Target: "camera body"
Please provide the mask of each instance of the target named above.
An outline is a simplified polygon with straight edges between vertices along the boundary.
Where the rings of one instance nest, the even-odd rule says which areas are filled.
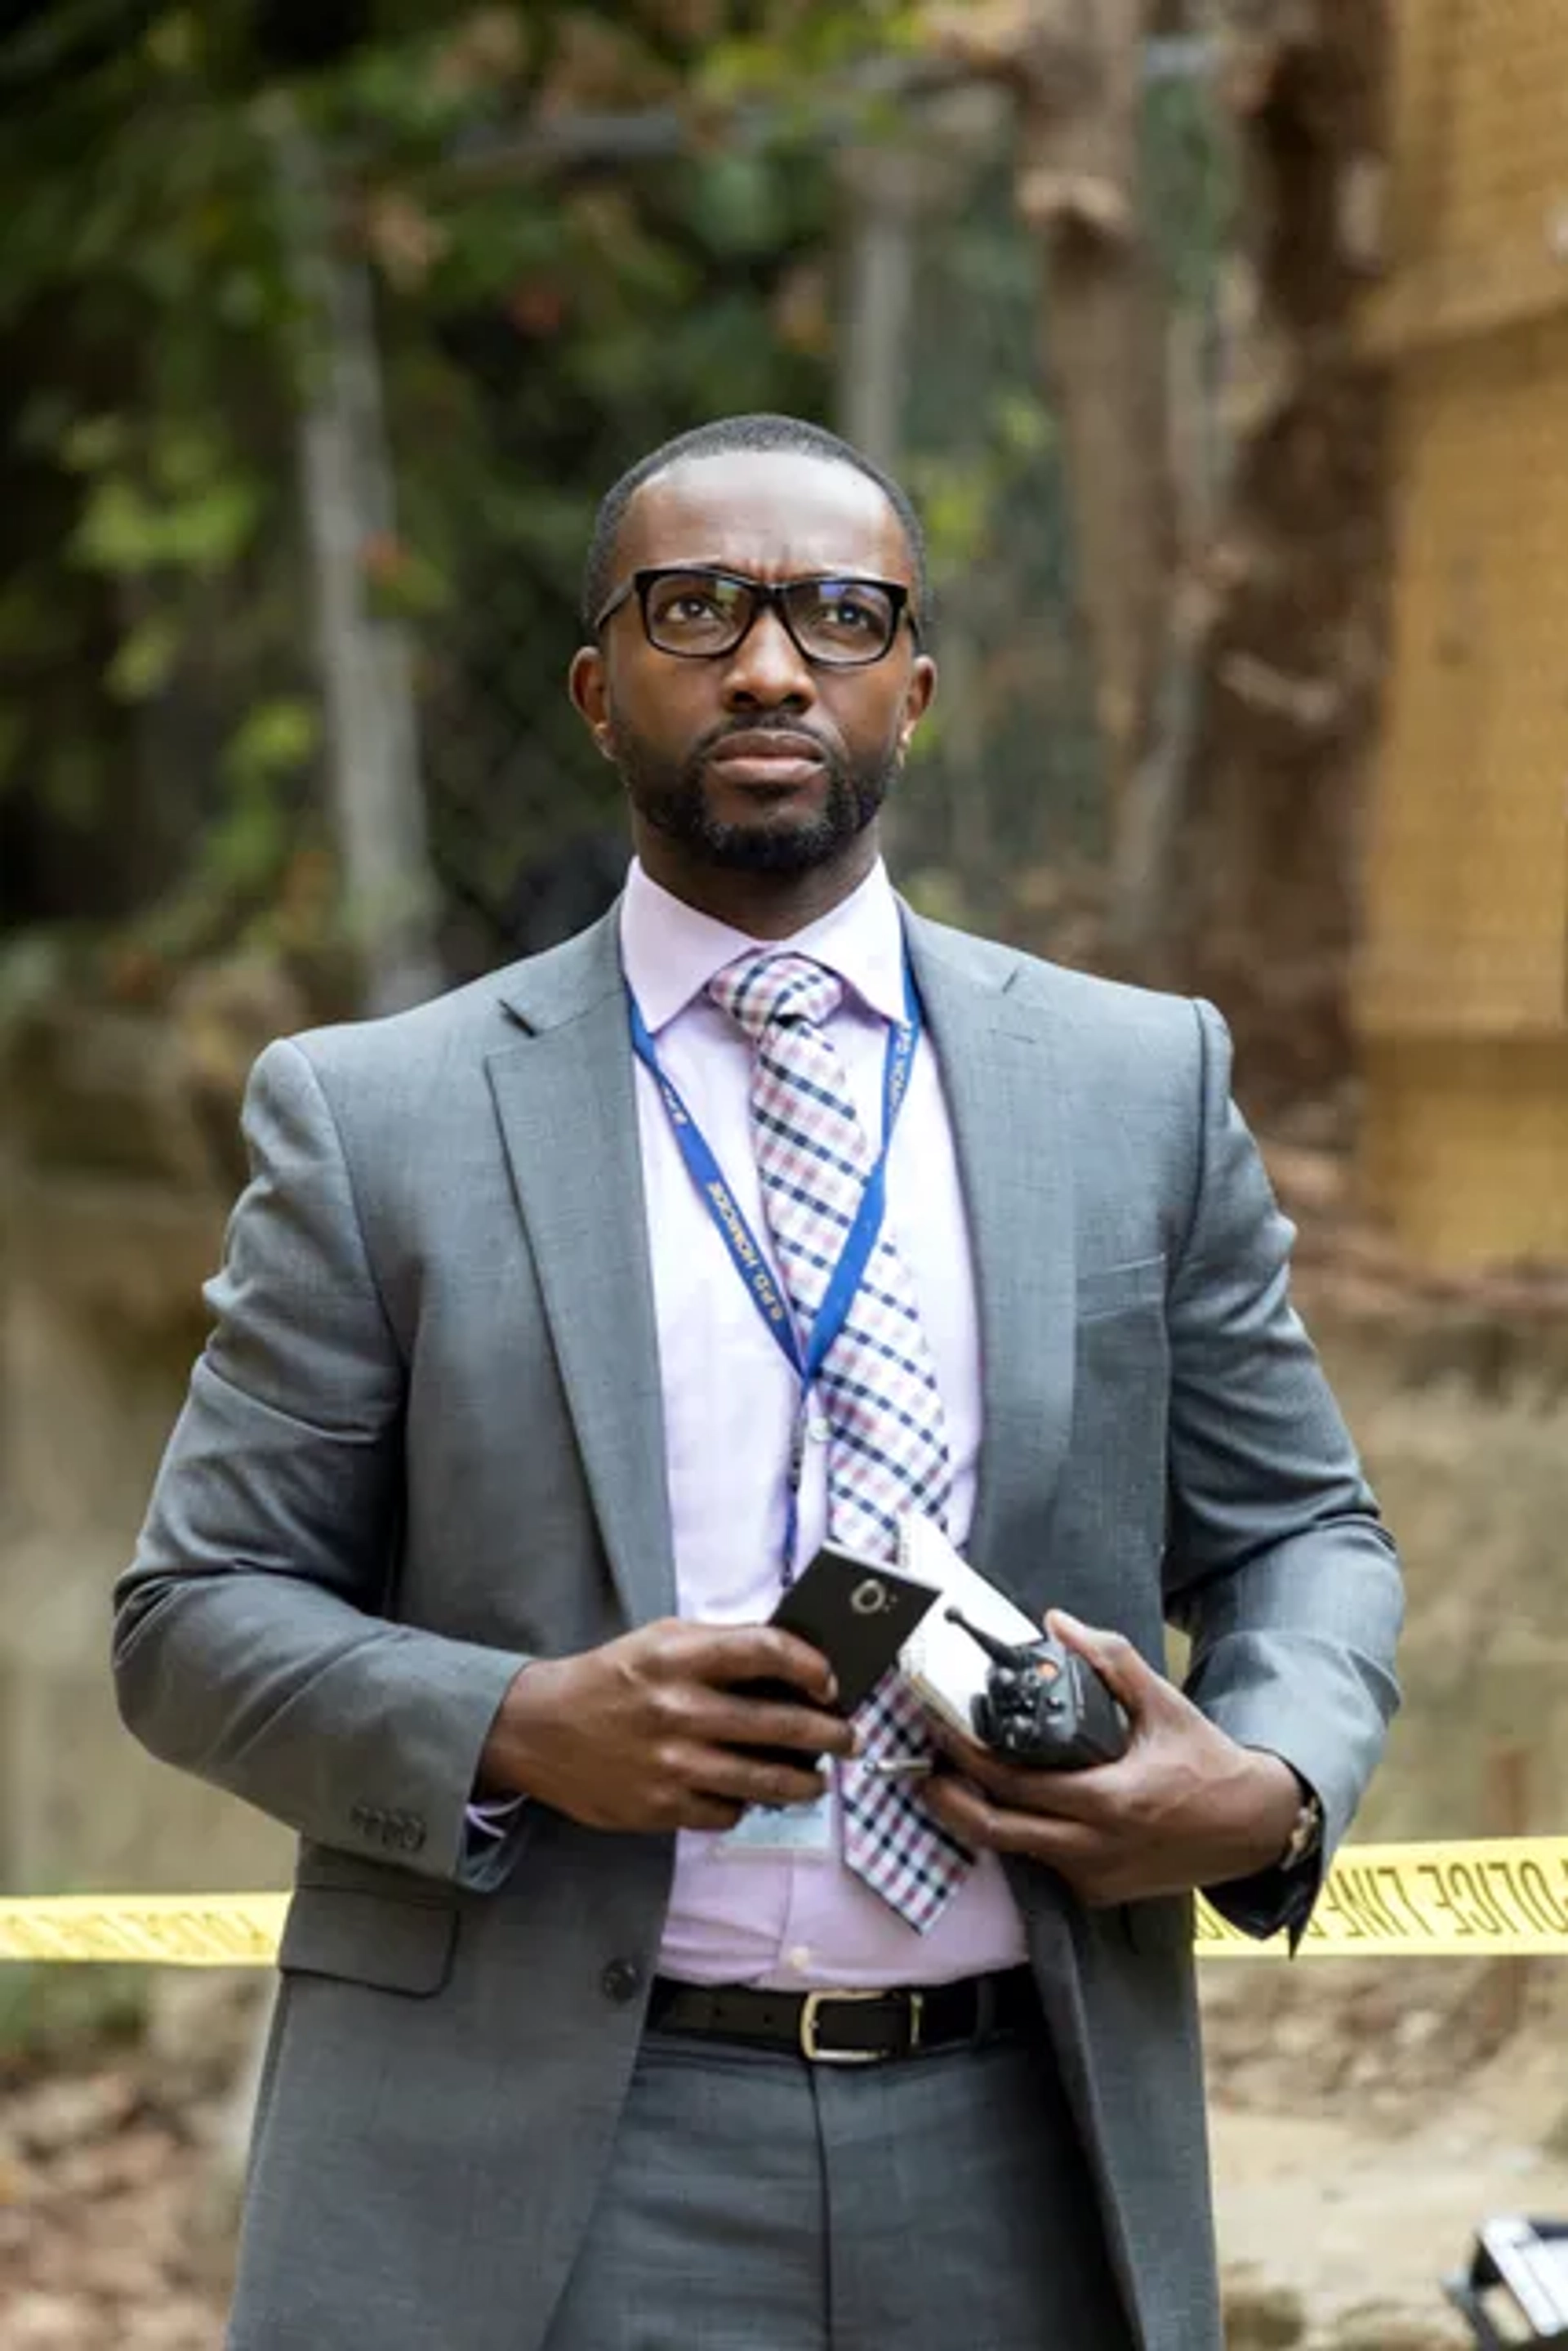
[[[992,1660],[985,1688],[971,1701],[974,1735],[1006,1761],[1034,1769],[1079,1770],[1116,1760],[1127,1750],[1128,1722],[1125,1710],[1085,1657],[1047,1634],[1027,1644],[1005,1644],[969,1622],[950,1605],[945,1613],[984,1649]]]

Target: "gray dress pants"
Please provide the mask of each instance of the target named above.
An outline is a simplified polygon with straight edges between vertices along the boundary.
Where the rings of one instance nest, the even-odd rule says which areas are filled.
[[[648,2034],[596,2211],[547,2340],[547,2351],[1127,2351],[1132,2338],[1107,2264],[1099,2219],[1077,2139],[1047,2054],[1031,2043],[1009,2038],[864,2068],[838,2068],[704,2038]]]

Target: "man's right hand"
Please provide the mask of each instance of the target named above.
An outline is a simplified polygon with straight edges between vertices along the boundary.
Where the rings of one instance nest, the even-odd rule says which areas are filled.
[[[667,1618],[576,1656],[530,1661],[510,1684],[483,1750],[479,1784],[487,1796],[526,1794],[587,1826],[615,1831],[727,1830],[753,1805],[787,1805],[815,1801],[826,1783],[813,1759],[854,1754],[851,1725],[827,1710],[836,1691],[831,1667],[817,1650],[793,1635],[766,1625],[717,1627]],[[802,1694],[798,1704],[747,1695],[735,1686],[768,1679],[786,1682]],[[799,1768],[743,1751],[763,1747],[800,1750]]]

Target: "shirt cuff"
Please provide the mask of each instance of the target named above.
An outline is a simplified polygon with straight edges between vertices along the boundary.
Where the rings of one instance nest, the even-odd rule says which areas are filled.
[[[465,1807],[465,1821],[471,1834],[498,1841],[505,1836],[527,1799],[520,1794],[510,1798],[470,1802]]]

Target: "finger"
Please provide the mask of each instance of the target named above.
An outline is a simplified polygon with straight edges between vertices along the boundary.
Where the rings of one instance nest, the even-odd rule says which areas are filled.
[[[963,1843],[997,1852],[1039,1855],[1047,1825],[1038,1817],[1021,1814],[993,1803],[983,1790],[955,1777],[939,1774],[918,1790],[919,1800],[930,1813]]]
[[[714,1696],[692,1725],[713,1746],[784,1747],[800,1750],[805,1762],[814,1762],[820,1755],[830,1754],[847,1760],[857,1753],[860,1739],[853,1724],[841,1717],[811,1708],[738,1695]]]
[[[966,1780],[972,1780],[989,1800],[1012,1813],[1029,1813],[1039,1820],[1075,1820],[1090,1829],[1102,1829],[1115,1812],[1115,1762],[1081,1771],[1058,1771],[1006,1761],[991,1750],[966,1740],[948,1745],[948,1754]]]
[[[970,1735],[960,1730],[945,1715],[929,1707],[926,1710],[928,1727],[933,1742],[961,1771],[969,1772],[991,1761],[991,1752]]]
[[[669,1824],[672,1827],[707,1834],[724,1834],[737,1826],[743,1816],[745,1807],[739,1802],[728,1802],[691,1793],[684,1800],[677,1815]]]
[[[990,1792],[1013,1801],[1014,1792],[1025,1784],[1025,1775],[1019,1767],[1005,1762],[995,1751],[960,1731],[940,1716],[931,1717],[932,1740],[962,1775],[977,1782]],[[1037,1772],[1027,1775],[1031,1779],[1045,1776]]]
[[[1147,1664],[1130,1641],[1118,1632],[1086,1625],[1065,1611],[1051,1609],[1044,1619],[1047,1630],[1087,1660],[1135,1719],[1158,1708],[1170,1690],[1170,1685]]]
[[[1115,1765],[1078,1771],[1054,1770],[1013,1764],[937,1719],[932,1723],[932,1737],[961,1773],[978,1783],[990,1797],[1012,1808],[1040,1814],[1090,1822],[1103,1815],[1107,1792],[1100,1783]]]
[[[1002,1854],[1026,1857],[1054,1869],[1070,1881],[1092,1867],[1100,1848],[1098,1840],[1083,1824],[1018,1811],[992,1802],[983,1792],[945,1774],[924,1783],[919,1797],[929,1812],[963,1843]]]
[[[726,1747],[701,1750],[687,1768],[685,1776],[704,1796],[718,1796],[744,1806],[785,1807],[814,1803],[826,1792],[826,1777],[804,1766],[798,1768]]]
[[[836,1678],[826,1656],[809,1643],[775,1626],[754,1625],[732,1627],[706,1627],[699,1653],[701,1663],[688,1657],[688,1666],[703,1678],[722,1687],[753,1679],[782,1678],[821,1705],[831,1706],[836,1695]]]

